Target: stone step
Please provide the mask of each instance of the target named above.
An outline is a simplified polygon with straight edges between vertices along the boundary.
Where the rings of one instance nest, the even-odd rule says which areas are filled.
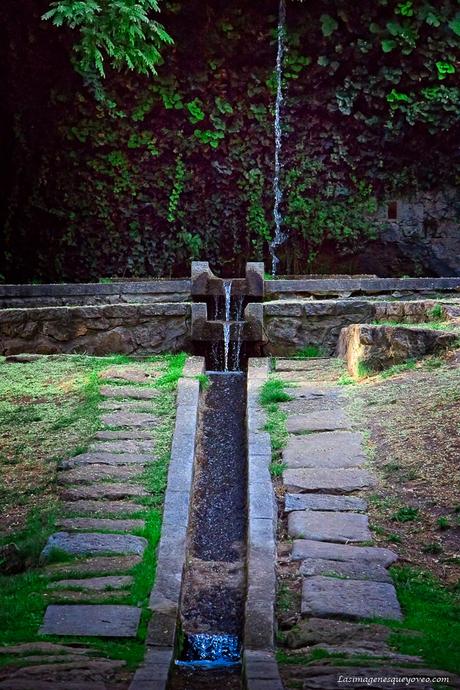
[[[328,370],[332,368],[335,370],[340,364],[337,359],[331,358],[324,358],[320,357],[316,358],[299,359],[288,359],[276,358],[276,372],[293,371],[299,371],[299,372],[316,370],[319,369],[324,370],[322,369]]]
[[[127,412],[117,411],[119,412],[106,413],[101,416],[101,423],[107,426],[120,427],[127,427],[150,426],[157,424],[158,420],[157,416],[150,413],[140,412]]]
[[[47,556],[56,548],[68,554],[80,556],[85,555],[110,554],[135,554],[142,555],[147,545],[147,540],[142,537],[130,535],[95,533],[79,533],[57,532],[50,536],[42,552],[42,558],[46,560]]]
[[[83,485],[79,487],[66,487],[61,490],[61,496],[64,501],[71,501],[99,499],[101,498],[120,499],[131,497],[143,497],[148,496],[148,492],[141,486],[127,483],[123,484],[109,483],[104,483],[100,482],[90,486]]]
[[[99,654],[94,650],[84,647],[77,647],[47,642],[33,642],[31,643],[23,643],[15,645],[5,646],[0,646],[0,655],[19,655],[24,657],[30,654],[42,655],[49,654],[59,654],[66,655],[68,654],[95,655]]]
[[[322,511],[294,511],[289,514],[288,521],[288,533],[290,537],[320,541],[344,543],[355,542],[364,542],[372,539],[368,526],[368,516],[357,513],[346,513]]]
[[[289,416],[286,422],[286,427],[288,432],[294,434],[301,434],[314,431],[323,431],[346,430],[351,429],[351,423],[341,408],[330,410],[322,410],[314,411],[304,414],[294,414]]]
[[[116,365],[108,367],[105,371],[100,372],[99,377],[102,381],[120,381],[129,383],[150,384],[154,383],[162,368],[153,364],[150,364],[140,367],[129,365]]]
[[[321,494],[285,494],[285,500],[284,511],[287,512],[301,510],[338,511],[365,511],[367,508],[367,502],[362,499],[352,496],[345,496]]]
[[[50,577],[72,577],[80,575],[85,576],[93,574],[102,575],[118,574],[129,572],[142,561],[142,556],[133,554],[122,556],[99,556],[66,563],[58,563],[47,566],[44,570],[45,574]]]
[[[378,562],[354,560],[346,561],[341,561],[319,558],[309,558],[301,563],[299,572],[304,577],[309,577],[317,575],[342,577],[343,578],[358,580],[369,580],[392,583],[392,579],[384,565]]]
[[[106,465],[90,464],[92,465],[83,466],[68,470],[58,472],[57,478],[59,484],[91,484],[98,481],[109,481],[113,480],[124,481],[128,481],[140,476],[144,470],[143,465]]]
[[[335,431],[333,432],[313,433],[302,436],[290,436],[283,452],[283,460],[287,465],[289,469],[295,469],[307,467],[338,468],[357,467],[363,464],[366,460],[361,443],[361,434],[348,431]]]
[[[67,680],[47,679],[43,680],[34,678],[33,688],[31,689],[30,678],[18,677],[20,678],[10,678],[0,682],[0,690],[82,690],[81,680],[76,682]],[[89,679],[85,681],[84,690],[109,690],[109,687],[102,681],[96,681]],[[110,690],[117,690],[112,684]]]
[[[99,409],[108,412],[137,413],[147,413],[152,414],[152,403],[148,400],[144,401],[140,400],[118,400],[111,398],[110,399],[104,400],[99,404]]]
[[[88,604],[117,603],[128,604],[130,595],[129,591],[122,590],[118,591],[105,591],[97,592],[69,590],[58,590],[54,591],[49,591],[44,593],[45,601],[51,603],[63,603]]]
[[[63,636],[87,636],[110,637],[136,637],[138,626],[140,621],[141,609],[137,607],[125,605],[49,605],[46,610],[43,624],[40,629],[40,634],[49,634]]]
[[[145,529],[145,521],[138,519],[114,519],[92,518],[62,518],[57,520],[56,525],[60,530],[68,531],[85,530],[96,530],[94,531],[105,530],[119,532],[131,532],[134,530],[141,530]]]
[[[91,443],[88,450],[90,452],[101,453],[119,453],[148,454],[153,452],[154,448],[153,441],[147,439],[143,440],[125,439],[127,440],[99,441],[95,441]]]
[[[283,482],[286,489],[290,492],[296,491],[303,492],[335,492],[339,494],[347,493],[374,486],[377,482],[375,477],[368,471],[354,468],[344,469],[324,469],[303,468],[299,469],[288,469],[283,472]]]
[[[107,398],[131,398],[139,400],[150,400],[158,396],[159,392],[159,389],[148,387],[120,385],[115,386],[103,385],[100,389],[101,395]]]
[[[344,677],[354,679],[354,685],[347,688],[366,688],[366,690],[393,690],[397,688],[411,688],[411,690],[433,690],[434,686],[429,678],[441,677],[450,679],[449,687],[454,687],[454,676],[448,672],[417,667],[416,669],[390,665],[387,661],[384,665],[373,663],[372,665],[350,666],[339,665],[335,666],[322,666],[317,664],[310,666],[304,666],[300,669],[302,690],[342,690],[347,684],[343,682]]]
[[[101,453],[84,453],[60,462],[60,467],[63,471],[87,465],[128,465],[133,464],[146,465],[153,460],[152,455],[148,454],[144,454],[124,453],[118,454],[99,452]]]
[[[402,620],[402,615],[394,586],[387,583],[369,581],[340,579],[332,577],[314,576],[304,579],[302,589],[302,615],[351,619],[381,618],[392,620]]]
[[[368,624],[311,617],[300,621],[286,636],[286,646],[291,649],[298,649],[304,647],[323,644],[339,645],[346,644],[358,645],[373,649],[377,647],[383,651],[389,650],[387,641],[392,631],[385,626],[378,624]]]
[[[357,546],[330,543],[311,540],[302,540],[298,539],[293,542],[292,552],[291,556],[293,560],[298,560],[315,559],[319,558],[342,562],[347,561],[357,561],[361,563],[368,562],[377,562],[386,567],[388,567],[397,560],[397,555],[392,551],[388,549],[379,547]]]
[[[74,588],[79,588],[99,592],[107,590],[115,590],[126,589],[132,586],[134,579],[132,576],[123,576],[108,576],[74,579],[65,579],[50,582],[47,587],[54,590],[58,589],[65,590],[71,590]]]
[[[61,507],[64,515],[82,516],[93,515],[118,515],[126,517],[137,513],[146,511],[146,507],[136,503],[126,501],[82,500],[75,500],[62,503]]]
[[[152,441],[153,437],[153,429],[144,429],[133,427],[128,429],[116,430],[99,430],[94,436],[95,440],[115,441],[122,440],[128,440],[139,441],[148,440]]]

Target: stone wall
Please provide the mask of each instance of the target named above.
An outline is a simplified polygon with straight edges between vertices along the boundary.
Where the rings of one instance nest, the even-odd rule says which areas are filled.
[[[406,323],[422,323],[432,320],[431,311],[436,304],[443,305],[446,320],[454,320],[454,315],[458,309],[459,302],[444,303],[440,300],[400,301],[382,301],[353,299],[331,300],[311,300],[281,300],[264,303],[264,328],[266,342],[265,353],[276,355],[291,355],[303,347],[310,345],[318,346],[326,354],[334,354],[342,329],[353,324],[371,323],[375,321],[396,321]]]
[[[360,376],[368,373],[377,372],[410,359],[417,359],[423,356],[446,350],[450,347],[455,346],[459,338],[458,333],[451,333],[427,329],[394,326],[368,325],[355,324],[342,330],[338,343],[337,354],[346,361],[349,372],[355,376]]]
[[[56,306],[132,303],[187,302],[191,300],[191,281],[187,279],[181,280],[165,280],[134,282],[130,281],[123,282],[105,283],[46,284],[0,285],[0,308],[18,308]]]
[[[113,353],[134,354],[152,354],[168,351],[172,352],[187,349],[190,345],[190,304],[184,303],[113,305],[11,309],[0,310],[0,355],[23,353],[56,354],[61,353],[83,353],[102,355]]]

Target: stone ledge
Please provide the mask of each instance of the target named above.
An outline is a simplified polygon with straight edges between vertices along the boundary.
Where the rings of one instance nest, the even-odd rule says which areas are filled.
[[[269,469],[271,461],[271,450],[269,434],[261,430],[265,421],[265,414],[258,400],[261,388],[268,378],[269,370],[269,360],[264,358],[255,358],[248,361],[247,431],[248,435],[248,519],[247,574],[248,586],[245,607],[245,615],[243,669],[244,687],[248,690],[282,690],[282,685],[274,653],[275,636],[276,554],[275,538],[277,523],[277,509]]]
[[[170,666],[174,658],[174,649],[183,571],[186,554],[186,534],[188,522],[192,485],[200,392],[200,383],[194,376],[204,370],[204,359],[194,357],[190,366],[185,366],[185,376],[179,380],[177,392],[176,418],[164,505],[162,532],[158,549],[157,576],[150,598],[149,606],[153,614],[147,633],[147,652],[143,665],[137,670],[130,686],[130,690],[165,690],[168,680]]]

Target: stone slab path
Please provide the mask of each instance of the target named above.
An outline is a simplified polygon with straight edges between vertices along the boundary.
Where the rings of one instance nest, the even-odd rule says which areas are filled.
[[[56,552],[79,558],[75,563],[61,564],[61,569],[52,566],[48,572],[62,573],[62,579],[56,579],[49,583],[47,598],[54,600],[47,608],[41,630],[42,634],[74,636],[136,637],[141,609],[129,604],[129,588],[134,582],[128,571],[141,560],[148,545],[147,539],[138,535],[146,526],[142,518],[145,508],[139,501],[149,495],[142,482],[144,467],[155,462],[152,428],[159,423],[151,405],[159,391],[145,384],[153,382],[139,367],[113,366],[101,375],[108,382],[101,387],[103,399],[100,404],[102,428],[90,445],[88,451],[62,462],[58,475],[64,515],[56,522],[60,531],[51,535],[41,555],[45,563]]]
[[[280,543],[278,565],[280,576],[300,581],[298,615],[281,626],[289,630],[284,643],[292,650],[301,650],[304,655],[320,650],[343,657],[336,669],[330,659],[305,665],[292,663],[281,667],[286,687],[300,687],[304,690],[340,690],[339,676],[355,676],[357,684],[345,687],[388,687],[381,683],[374,685],[368,678],[382,675],[394,678],[399,687],[432,689],[432,682],[403,684],[402,676],[444,676],[456,688],[454,676],[444,671],[434,671],[424,668],[421,658],[399,654],[389,647],[388,640],[391,630],[384,625],[361,623],[365,619],[402,620],[403,616],[388,568],[397,560],[397,555],[389,549],[372,546],[372,537],[366,513],[367,503],[361,492],[376,485],[376,477],[368,465],[361,434],[352,429],[341,388],[337,384],[340,368],[335,360],[318,358],[310,360],[278,360],[273,376],[287,383],[286,391],[292,399],[278,406],[286,415],[287,442],[282,454],[283,468],[282,487],[284,523],[288,541]],[[363,660],[357,665],[358,656],[373,658],[373,666]]]
[[[284,465],[283,482],[287,492],[285,503],[288,536],[294,540],[291,555],[292,560],[299,561],[299,569],[303,578],[302,593],[302,615],[349,619],[374,618],[402,619],[402,613],[386,569],[397,557],[388,550],[365,546],[372,538],[365,512],[367,505],[364,499],[356,495],[360,490],[374,485],[376,479],[367,466],[360,433],[352,431],[339,386],[334,386],[332,379],[337,366],[334,361],[315,359],[308,361],[285,360],[276,364],[276,376],[288,380],[291,385],[287,390],[294,400],[280,405],[287,413],[288,440],[282,455]]]

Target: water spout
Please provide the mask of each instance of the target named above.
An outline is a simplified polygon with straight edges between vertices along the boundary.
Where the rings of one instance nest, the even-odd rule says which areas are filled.
[[[275,107],[275,153],[273,185],[274,199],[274,205],[273,212],[275,227],[275,234],[273,239],[269,246],[270,252],[272,259],[272,275],[275,277],[279,260],[276,254],[276,250],[287,238],[286,234],[282,232],[282,218],[280,209],[282,200],[282,190],[280,178],[281,170],[282,133],[281,120],[281,111],[283,100],[282,77],[283,79],[283,62],[285,47],[286,25],[286,11],[285,0],[280,0],[279,5],[278,37],[277,42],[277,56],[276,65],[277,87]]]
[[[231,316],[231,293],[232,285],[231,281],[224,281],[225,305],[225,321],[223,325],[224,339],[224,371],[229,371],[229,354],[230,346],[231,324],[230,320]]]

